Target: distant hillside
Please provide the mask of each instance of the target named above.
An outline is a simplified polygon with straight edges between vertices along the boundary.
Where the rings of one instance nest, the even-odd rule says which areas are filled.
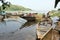
[[[6,11],[30,11],[31,9],[23,7],[23,6],[12,5],[11,4],[9,8],[8,6],[5,10]]]

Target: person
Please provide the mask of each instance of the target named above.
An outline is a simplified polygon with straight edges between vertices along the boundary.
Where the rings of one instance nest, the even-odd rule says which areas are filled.
[[[60,28],[60,15],[58,21],[57,19],[58,23],[57,21],[57,26],[59,26]]]
[[[49,12],[50,14],[50,10],[47,14],[47,18],[48,17],[50,16]]]
[[[42,20],[41,22],[43,23],[44,26],[45,24],[45,15],[43,13]]]
[[[59,22],[60,20],[60,15],[58,20]]]
[[[40,23],[37,23],[37,30],[40,30]]]
[[[60,15],[57,23],[57,24],[55,28],[56,32],[57,30],[59,34],[59,40],[60,40]]]
[[[52,22],[53,22],[51,18],[50,17],[49,15],[47,19],[48,24],[51,24],[52,27]]]
[[[36,40],[40,40],[40,36],[42,36],[40,32],[40,23],[37,23],[36,28],[37,33],[36,36],[37,36]]]

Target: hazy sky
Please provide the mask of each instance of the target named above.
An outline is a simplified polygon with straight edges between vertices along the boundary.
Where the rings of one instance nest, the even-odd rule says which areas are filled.
[[[47,11],[45,10],[50,10],[54,9],[54,6],[55,0],[6,0],[12,3],[13,4],[17,5],[21,5],[25,7],[30,8],[30,9],[40,11],[40,10],[45,11],[43,10]],[[60,7],[60,3],[58,4],[56,9],[58,9]]]

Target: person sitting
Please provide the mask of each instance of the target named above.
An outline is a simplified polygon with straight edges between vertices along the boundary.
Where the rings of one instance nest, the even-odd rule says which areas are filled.
[[[45,25],[45,15],[42,16],[42,21],[40,21],[44,24],[42,25]]]

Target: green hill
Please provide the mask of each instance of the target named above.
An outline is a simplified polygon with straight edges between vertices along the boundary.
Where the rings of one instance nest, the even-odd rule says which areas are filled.
[[[31,9],[23,7],[23,6],[14,5],[10,5],[10,7],[8,7],[4,10],[7,11],[30,11]]]

